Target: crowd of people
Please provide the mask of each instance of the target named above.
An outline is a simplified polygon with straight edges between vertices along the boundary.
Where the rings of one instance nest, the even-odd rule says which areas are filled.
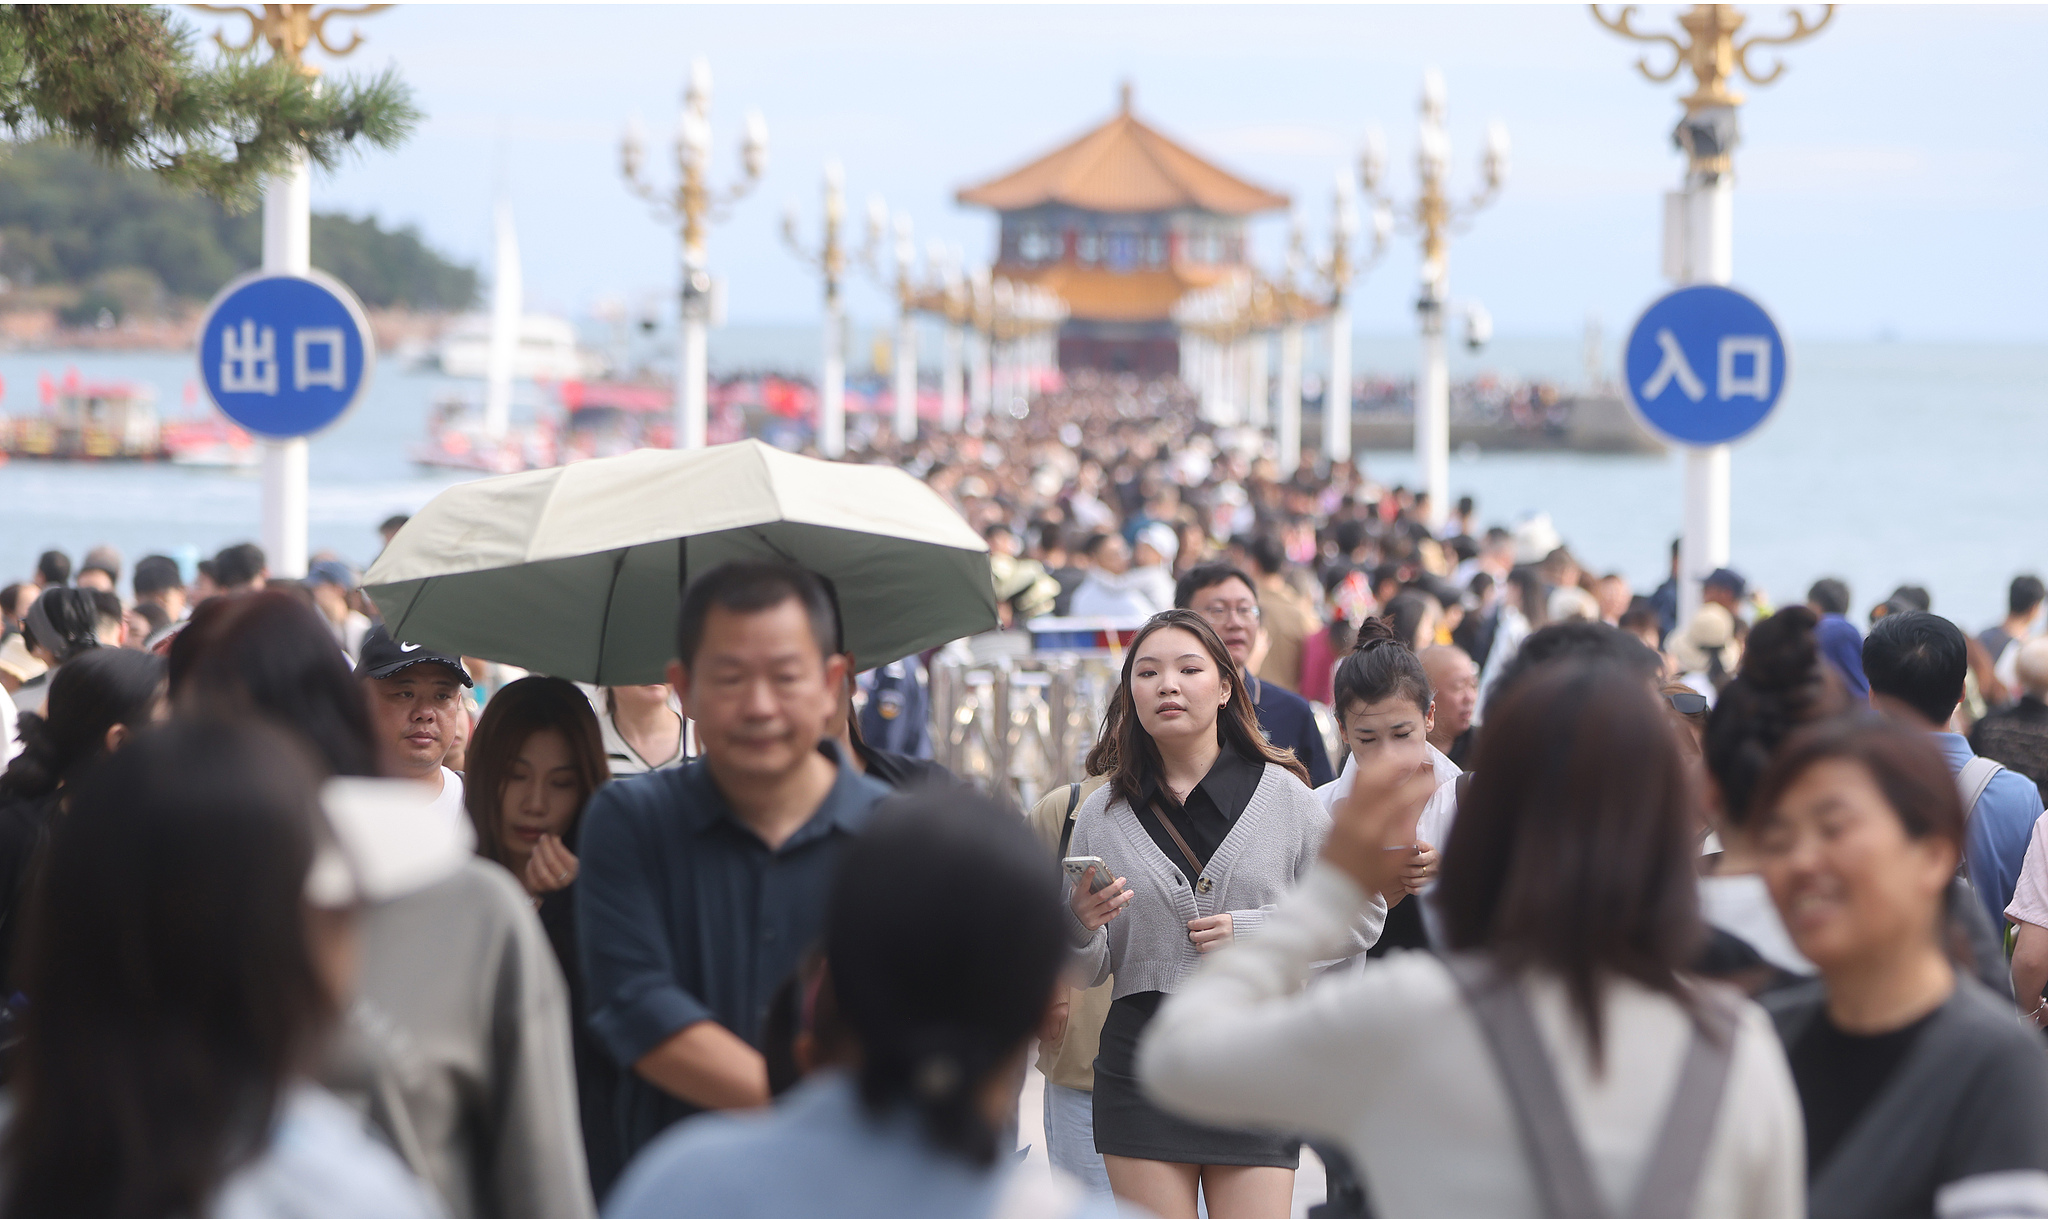
[[[1731,569],[1712,573],[1701,606],[1585,567],[1539,522],[1482,530],[1468,502],[1434,530],[1428,505],[1346,468],[1284,479],[1242,435],[1206,428],[1172,384],[1079,377],[1020,417],[870,456],[916,469],[986,535],[1006,629],[1049,615],[1129,621],[1115,692],[1088,756],[1028,811],[933,764],[916,657],[859,679],[830,587],[787,563],[727,563],[683,591],[665,684],[597,689],[393,638],[345,562],[323,555],[305,580],[271,580],[255,546],[232,547],[192,572],[152,555],[128,572],[108,547],[0,590],[8,762],[0,777],[1,1215],[492,1219],[773,1215],[1281,1219],[1306,1142],[1325,1164],[1328,1216],[2048,1216],[2048,848],[2040,786],[2048,756],[2048,652],[2039,579],[2014,579],[2005,621],[1969,635],[1904,586],[1856,623],[1839,580],[1777,608]],[[1035,1052],[1049,1175],[1019,1163],[1019,1098]]]

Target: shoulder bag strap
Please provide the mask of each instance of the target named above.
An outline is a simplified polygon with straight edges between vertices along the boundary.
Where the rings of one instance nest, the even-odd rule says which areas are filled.
[[[1058,856],[1063,858],[1067,855],[1075,825],[1081,785],[1078,781],[1070,784],[1069,799],[1059,840]]]
[[[1478,955],[1460,954],[1443,958],[1480,1026],[1508,1096],[1532,1175],[1536,1180],[1541,1219],[1606,1219],[1607,1214],[1548,1053],[1523,993],[1513,978],[1503,977]]]
[[[1697,1191],[1728,1079],[1738,1020],[1722,996],[1704,987],[1695,990],[1697,1005],[1694,1031],[1661,1129],[1649,1157],[1628,1219],[1687,1219],[1694,1214]]]
[[[1203,867],[1181,833],[1174,825],[1171,817],[1165,809],[1155,800],[1152,807],[1155,814],[1192,869],[1191,877],[1200,877]]]
[[[1977,803],[1997,774],[2005,768],[1993,759],[1974,755],[1957,773],[1956,778],[1966,817],[1973,815]]]

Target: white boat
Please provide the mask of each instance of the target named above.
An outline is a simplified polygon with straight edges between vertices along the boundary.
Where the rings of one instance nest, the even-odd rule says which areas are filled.
[[[449,341],[463,346],[443,346],[443,372],[463,376],[469,359],[481,352],[477,374],[486,382],[480,411],[461,393],[439,399],[428,422],[428,442],[413,449],[414,460],[421,465],[505,473],[554,464],[554,435],[550,421],[542,417],[531,426],[514,428],[509,421],[515,380],[578,382],[584,362],[567,322],[523,313],[523,291],[515,228],[509,203],[500,200],[495,212],[496,241],[491,312],[483,321],[480,344],[468,344],[469,329],[459,323]]]
[[[581,347],[574,327],[568,320],[552,315],[526,313],[521,316],[511,364],[512,377],[522,380],[563,381],[592,378],[602,371],[602,359]],[[485,379],[490,370],[492,318],[488,313],[463,315],[452,323],[435,351],[441,371],[455,377]]]

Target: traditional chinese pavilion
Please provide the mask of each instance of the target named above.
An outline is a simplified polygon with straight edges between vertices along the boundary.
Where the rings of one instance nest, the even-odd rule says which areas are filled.
[[[1179,336],[1171,312],[1183,295],[1240,273],[1246,266],[1245,223],[1250,216],[1288,207],[1288,199],[1219,168],[1133,116],[1129,84],[1123,86],[1118,114],[1086,135],[1008,174],[957,193],[960,203],[994,209],[1001,219],[996,274],[1052,289],[1065,300],[1071,313],[1059,334],[1058,355],[1061,369],[1092,368],[1157,375],[1179,372]]]

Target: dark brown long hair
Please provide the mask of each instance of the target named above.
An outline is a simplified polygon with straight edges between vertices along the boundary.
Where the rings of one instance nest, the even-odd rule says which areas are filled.
[[[1145,777],[1160,778],[1163,765],[1158,749],[1136,713],[1130,686],[1135,658],[1144,641],[1162,629],[1179,628],[1196,636],[1208,652],[1231,696],[1217,715],[1218,744],[1250,761],[1282,766],[1306,784],[1307,772],[1293,752],[1267,742],[1226,647],[1207,620],[1191,609],[1172,609],[1153,615],[1136,634],[1125,656],[1120,683],[1105,715],[1097,749],[1090,754],[1091,760],[1104,751],[1101,742],[1110,742],[1110,782],[1114,794],[1133,804],[1140,799]]]
[[[144,729],[78,779],[69,811],[55,830],[23,937],[23,987],[29,996],[21,1044],[12,1051],[15,1108],[0,1153],[4,1213],[103,1219],[148,1219],[208,1213],[223,1181],[262,1151],[291,1079],[310,1068],[338,1009],[313,952],[304,885],[326,828],[318,808],[319,763],[287,733],[256,721],[183,718]]]
[[[1761,810],[1754,794],[1777,750],[1801,728],[1841,714],[1850,707],[1850,697],[1819,652],[1816,617],[1806,606],[1791,606],[1763,619],[1750,632],[1736,677],[1721,689],[1707,718],[1702,747],[1706,764],[1720,790],[1724,814],[1731,826],[1743,830]]]
[[[168,692],[178,714],[251,715],[292,731],[316,752],[331,775],[374,776],[379,773],[379,749],[366,695],[326,624],[311,607],[281,590],[213,597],[199,606],[171,644],[168,657]]]
[[[1438,894],[1447,944],[1452,951],[1484,951],[1507,973],[1536,967],[1560,976],[1598,1062],[1602,1046],[1601,987],[1610,976],[1622,976],[1691,1005],[1680,975],[1702,939],[1694,874],[1698,796],[1671,723],[1638,673],[1615,663],[1574,661],[1543,664],[1490,704],[1468,788],[1445,849]]]
[[[572,845],[581,814],[591,795],[610,778],[600,728],[588,699],[574,684],[560,678],[531,676],[507,684],[488,700],[468,748],[464,801],[478,840],[478,854],[510,867],[502,841],[503,797],[512,765],[531,734],[548,728],[560,732],[567,744],[579,787],[577,813],[561,837]]]

